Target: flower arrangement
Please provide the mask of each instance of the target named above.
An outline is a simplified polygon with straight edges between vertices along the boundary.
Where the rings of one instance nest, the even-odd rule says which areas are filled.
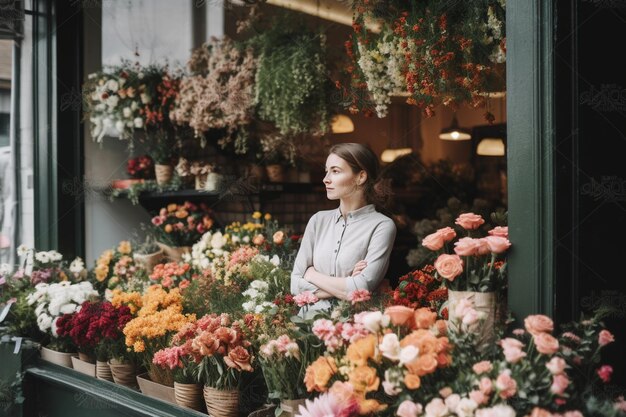
[[[40,283],[35,286],[35,290],[27,296],[28,305],[35,306],[35,313],[39,329],[44,333],[52,337],[49,345],[58,350],[63,351],[69,351],[72,346],[69,338],[60,336],[57,331],[58,329],[58,322],[64,315],[68,316],[77,311],[82,303],[99,295],[90,282],[81,282],[74,285],[68,281],[50,284],[44,283]],[[68,320],[67,316],[64,320]]]
[[[168,204],[167,207],[161,208],[158,215],[154,216],[151,221],[163,242],[173,246],[190,246],[199,240],[204,233],[213,227],[213,222],[211,210],[202,202],[199,206],[187,201],[182,204]]]
[[[138,273],[140,268],[134,263],[132,244],[128,241],[121,241],[116,248],[105,250],[96,261],[96,265],[94,269],[94,287],[102,294],[108,294],[109,291],[114,289],[133,278]]]
[[[346,50],[351,63],[348,67],[351,83],[357,92],[349,95],[351,111],[364,110],[385,117],[391,94],[405,90],[409,95],[407,103],[418,106],[427,117],[433,116],[435,105],[442,104],[455,107],[464,101],[475,107],[485,105],[490,88],[501,88],[504,81],[495,74],[495,65],[505,61],[506,43],[504,24],[504,1],[496,0],[457,3],[452,6],[429,0],[411,8],[401,1],[385,2],[381,1],[358,0],[353,2],[354,18],[353,24],[354,34],[346,43]],[[368,19],[382,21],[382,31],[377,35],[366,30],[365,24]],[[493,115],[487,111],[484,116],[489,122],[493,122]]]
[[[105,362],[112,358],[119,358],[127,356],[123,338],[122,329],[132,318],[129,307],[125,306],[115,307],[109,302],[91,302],[87,301],[80,306],[80,310],[73,314],[63,316],[58,322],[58,336],[69,336],[81,353],[94,354],[97,360]]]
[[[191,268],[190,264],[186,263],[169,262],[169,263],[156,265],[150,275],[150,280],[155,281],[155,283],[159,284],[165,288],[175,288],[177,287],[182,290],[188,287],[196,275]]]
[[[191,344],[192,355],[200,360],[199,369],[199,379],[207,386],[221,390],[226,390],[238,388],[242,372],[253,372],[252,364],[254,357],[250,350],[251,343],[246,339],[240,322],[232,322],[230,316],[226,314],[219,315],[211,314],[198,320],[195,336]]]
[[[142,155],[129,159],[127,163],[127,172],[131,178],[136,179],[149,179],[154,178],[154,161],[150,156],[146,155]]]
[[[432,266],[427,266],[419,270],[415,270],[399,278],[399,285],[391,292],[392,301],[394,305],[401,305],[413,308],[427,307],[436,312],[441,312],[442,318],[447,319],[447,309],[443,305],[447,299],[447,288],[441,286],[441,282],[434,277],[435,268]]]
[[[501,290],[506,284],[506,262],[505,253],[511,245],[508,239],[508,228],[499,226],[492,229],[486,237],[472,237],[476,230],[485,222],[482,216],[472,213],[463,213],[454,221],[467,232],[467,237],[460,238],[454,244],[454,254],[445,253],[445,249],[450,246],[457,236],[456,232],[453,228],[445,227],[425,237],[422,241],[423,246],[439,254],[434,263],[437,278],[442,279],[448,289],[484,292]]]
[[[217,142],[223,149],[232,144],[236,153],[245,154],[248,149],[246,128],[252,118],[254,106],[254,75],[257,63],[252,50],[225,37],[220,39],[213,38],[200,48],[194,50],[188,64],[190,74],[181,78],[180,91],[176,99],[176,104],[171,114],[172,121],[179,125],[188,125],[194,130],[196,137],[201,137],[204,143],[204,134],[210,130],[223,130],[224,134]]]
[[[193,321],[185,324],[172,338],[170,346],[160,350],[154,354],[153,363],[163,369],[168,369],[173,372],[173,377],[175,382],[189,384],[198,382],[198,364],[192,354],[192,343],[197,331],[198,321]]]
[[[230,247],[228,236],[223,234],[219,231],[214,232],[208,231],[192,246],[191,253],[183,255],[183,258],[186,262],[190,262],[194,267],[204,270],[210,268],[213,260],[224,255]]]

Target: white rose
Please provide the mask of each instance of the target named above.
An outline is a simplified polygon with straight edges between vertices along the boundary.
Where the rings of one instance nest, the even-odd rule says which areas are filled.
[[[382,341],[379,346],[379,348],[383,356],[395,361],[399,360],[400,350],[400,343],[396,334],[394,333],[389,333],[384,336]]]
[[[499,404],[495,406],[490,408],[483,408],[476,410],[475,417],[490,417],[494,416],[501,417],[516,417],[515,410],[511,407],[507,405],[503,404]]]
[[[148,104],[150,101],[151,100],[150,96],[145,93],[142,93],[140,96],[141,102],[144,104]]]
[[[244,243],[249,243],[250,241],[250,237],[248,236],[244,236],[244,238],[242,239]]]
[[[133,101],[131,104],[131,110],[135,111],[136,110],[138,109],[138,105],[137,102]]]
[[[139,117],[138,117],[133,120],[134,127],[139,129],[143,127],[143,119],[142,119]]]
[[[132,110],[128,107],[125,107],[122,112],[125,119],[126,118],[130,118],[132,114]]]
[[[457,406],[461,400],[460,395],[456,394],[452,394],[447,397],[444,399],[445,404],[451,412],[456,413]]]
[[[240,240],[241,239],[237,236],[233,236],[232,238],[232,242],[234,243],[238,243]]]
[[[399,359],[399,363],[402,365],[409,363],[416,359],[419,353],[419,349],[413,345],[409,345],[404,347],[400,350]]]
[[[470,417],[474,416],[474,412],[479,405],[473,400],[468,398],[464,398],[459,401],[456,407],[456,414],[460,417]]]
[[[118,105],[119,101],[119,97],[115,95],[112,95],[106,99],[106,104],[108,107],[108,108],[112,110],[113,109]]]
[[[383,327],[387,327],[390,319],[388,315],[384,315],[379,310],[375,312],[371,312],[364,315],[363,320],[363,324],[366,329],[372,333],[376,333]]]
[[[117,81],[112,79],[107,82],[106,87],[107,89],[112,91],[116,91],[119,89],[119,85]]]
[[[253,301],[249,301],[242,304],[242,308],[247,312],[251,312],[255,310],[255,304]]]

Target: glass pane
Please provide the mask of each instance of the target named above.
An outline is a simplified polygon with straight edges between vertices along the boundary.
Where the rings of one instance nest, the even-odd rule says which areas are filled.
[[[192,3],[188,0],[102,0],[102,65],[119,64],[121,59],[130,59],[144,64],[157,63],[168,61],[172,66],[184,65],[189,57],[189,52],[192,47]]]

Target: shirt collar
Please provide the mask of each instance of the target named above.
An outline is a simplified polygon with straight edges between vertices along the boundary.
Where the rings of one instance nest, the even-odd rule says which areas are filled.
[[[353,222],[364,218],[371,213],[375,211],[375,204],[369,204],[356,210],[351,212],[347,213],[346,221]],[[337,208],[335,212],[334,218],[336,223],[342,218],[342,214],[340,208]]]

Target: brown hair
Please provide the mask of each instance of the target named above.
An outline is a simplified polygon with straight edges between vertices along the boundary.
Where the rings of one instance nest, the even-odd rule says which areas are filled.
[[[380,167],[377,156],[369,147],[359,143],[342,143],[332,146],[329,151],[329,154],[334,154],[345,160],[351,168],[353,173],[357,174],[362,171],[367,172],[367,181],[363,184],[367,203],[374,204],[379,208],[385,210],[391,196],[391,189],[380,179]]]

